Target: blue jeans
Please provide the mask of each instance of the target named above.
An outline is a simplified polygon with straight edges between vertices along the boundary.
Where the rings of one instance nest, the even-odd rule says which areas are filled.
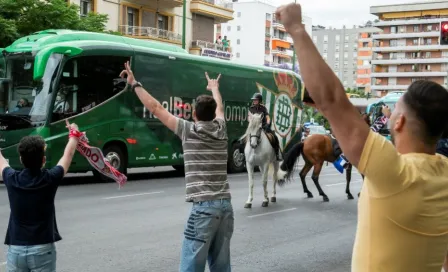
[[[56,272],[56,249],[54,243],[51,244],[38,245],[30,246],[16,246],[12,245],[8,247],[7,257],[6,272]]]
[[[200,202],[194,203],[188,220],[185,228],[180,267],[180,272],[199,272],[204,271],[208,259],[209,268],[211,272],[231,272],[230,255],[230,242],[234,229],[234,216],[232,204],[230,199],[217,200]]]

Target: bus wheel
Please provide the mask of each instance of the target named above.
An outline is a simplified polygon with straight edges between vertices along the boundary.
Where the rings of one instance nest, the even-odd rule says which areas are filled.
[[[113,144],[104,148],[103,153],[105,157],[111,165],[112,166],[120,172],[125,175],[127,174],[127,159],[123,150],[119,145]],[[107,181],[111,181],[111,179],[105,176],[100,174],[97,170],[92,171],[94,172],[95,177],[101,177],[102,180]]]
[[[240,143],[236,142],[232,145],[231,153],[229,154],[229,158],[228,167],[229,173],[240,173],[244,171],[245,169],[245,165],[244,154],[239,151],[239,144]]]

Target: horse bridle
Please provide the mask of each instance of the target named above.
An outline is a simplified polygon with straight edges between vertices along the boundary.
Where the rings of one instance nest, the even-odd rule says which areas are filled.
[[[255,135],[250,134],[250,137],[249,144],[251,144],[251,139],[253,138],[257,138],[257,146],[254,147],[251,145],[252,148],[256,148],[259,144],[261,141],[261,132],[262,128],[259,128],[257,134]]]

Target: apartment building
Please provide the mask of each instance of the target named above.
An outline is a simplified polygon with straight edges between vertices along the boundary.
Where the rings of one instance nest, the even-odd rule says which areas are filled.
[[[183,10],[184,0],[128,0],[124,1],[118,0],[68,0],[80,6],[80,13],[82,17],[91,12],[96,12],[109,15],[109,20],[107,24],[107,29],[120,32],[124,35],[130,37],[147,40],[152,40],[182,46]],[[186,49],[193,54],[202,55],[227,59],[231,58],[230,50],[226,50],[221,46],[214,43],[215,39],[214,34],[214,25],[227,22],[233,19],[234,12],[232,8],[232,2],[225,0],[187,0],[186,3],[186,31],[185,35],[186,45]]]
[[[333,70],[335,74],[339,77],[345,88],[356,89],[363,83],[367,85],[367,80],[362,80],[358,79],[358,72],[368,74],[370,68],[371,52],[369,56],[369,50],[371,50],[371,43],[369,46],[369,34],[379,30],[375,28],[364,28],[353,26],[353,28],[346,28],[345,26],[341,29],[337,29],[331,28],[327,29],[320,26],[315,26],[313,29],[313,41],[323,58]],[[365,35],[361,35],[361,33],[365,33]],[[365,38],[360,38],[365,36]],[[361,76],[362,78],[366,76]]]
[[[293,55],[293,43],[291,38],[286,32],[284,27],[275,17],[276,5],[270,1],[266,0],[240,0],[233,3],[233,8],[235,12],[235,16],[234,20],[216,26],[216,37],[226,37],[230,42],[232,48],[233,58],[234,61],[255,65],[265,65],[274,66],[282,64],[291,64]],[[304,16],[303,21],[309,34],[312,32],[311,18]]]
[[[372,84],[371,89],[382,97],[391,91],[405,91],[412,82],[422,79],[434,81],[446,87],[448,72],[448,45],[441,45],[440,41],[441,29],[441,23],[448,20],[448,1],[428,1],[420,3],[412,3],[399,5],[371,6],[370,13],[379,17],[380,22],[373,24],[384,32],[372,36],[374,45],[373,52],[371,80]]]
[[[360,28],[358,35],[358,55],[357,60],[356,83],[356,88],[365,92],[363,93],[371,93],[371,63],[373,51],[373,40],[372,35],[380,33],[380,29],[372,27],[367,27],[365,28]]]

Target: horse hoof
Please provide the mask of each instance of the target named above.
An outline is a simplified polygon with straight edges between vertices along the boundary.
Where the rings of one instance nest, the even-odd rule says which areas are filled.
[[[262,207],[268,207],[268,203],[269,202],[265,201],[262,203]]]
[[[329,202],[329,198],[327,197],[323,197],[323,201],[325,202]]]
[[[244,207],[245,208],[251,208],[252,206],[252,204],[250,203],[246,203]]]
[[[276,202],[276,197],[271,197],[271,202]]]
[[[354,198],[351,194],[347,196],[349,200],[353,200]]]
[[[307,195],[308,198],[313,198],[314,197],[313,194],[309,193]]]

